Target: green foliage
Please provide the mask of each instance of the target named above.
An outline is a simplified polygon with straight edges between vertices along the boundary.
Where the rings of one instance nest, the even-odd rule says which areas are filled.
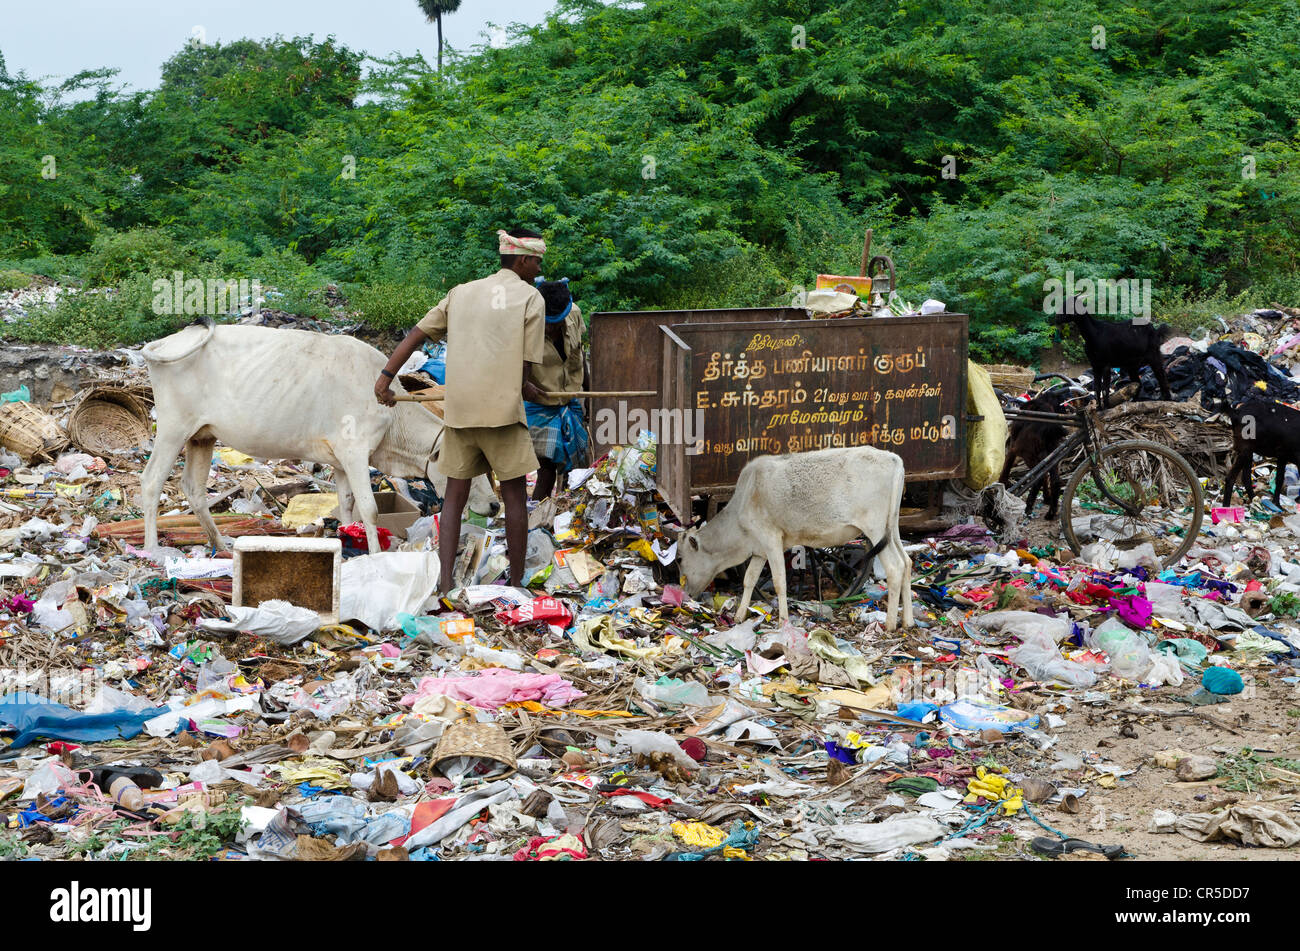
[[[25,857],[29,850],[25,843],[17,836],[4,834],[0,834],[0,859],[20,859]]]
[[[221,854],[235,839],[246,823],[241,814],[241,806],[248,800],[241,798],[216,809],[204,812],[186,812],[172,828],[171,835],[153,838],[146,847],[131,852],[131,860],[179,859],[197,861],[209,860]]]
[[[32,276],[22,271],[14,269],[0,269],[0,292],[26,289],[33,281]]]
[[[184,250],[163,230],[151,228],[138,228],[124,232],[103,232],[97,236],[84,258],[83,277],[86,287],[102,287],[114,285],[142,271],[168,272],[174,269],[185,271],[194,263],[188,252]]]
[[[412,284],[380,282],[349,287],[349,304],[367,325],[379,329],[409,329],[435,304],[440,300],[442,295],[432,288]]]
[[[87,284],[175,266],[232,280],[248,275],[279,291],[269,305],[324,317],[320,289],[330,281],[355,285],[361,311],[377,326],[409,325],[440,291],[496,268],[494,229],[522,224],[546,233],[546,276],[569,276],[583,311],[781,304],[819,273],[856,273],[863,227],[875,228],[877,252],[894,256],[905,300],[935,297],[970,315],[975,359],[1031,361],[1054,334],[1042,310],[1049,278],[1131,278],[1151,281],[1154,316],[1187,333],[1237,309],[1300,300],[1300,69],[1300,1],[1154,0],[1137,8],[1120,0],[1014,0],[994,5],[932,0],[901,5],[872,0],[647,0],[643,6],[562,0],[542,25],[511,28],[511,44],[452,55],[440,76],[419,58],[377,60],[364,78],[361,55],[327,39],[251,39],[181,50],[165,64],[159,90],[128,95],[113,90],[109,70],[89,70],[56,87],[0,72],[0,260],[70,273],[84,253]],[[41,177],[44,156],[57,159],[57,177]],[[1092,24],[1106,24],[1105,46],[1094,46]],[[102,320],[63,320],[80,334]],[[137,314],[121,339],[144,331]]]
[[[28,321],[8,326],[8,334],[17,340],[47,341],[98,348],[107,348],[138,343],[159,338],[175,331],[190,321],[188,317],[156,313],[154,309],[153,279],[164,274],[137,273],[114,288],[94,288],[66,291],[53,305],[35,307]]]
[[[1269,611],[1275,615],[1295,618],[1300,615],[1300,598],[1291,592],[1281,592],[1270,599],[1268,606]]]

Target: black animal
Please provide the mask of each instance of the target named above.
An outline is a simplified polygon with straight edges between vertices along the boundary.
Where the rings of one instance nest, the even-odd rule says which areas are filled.
[[[1239,476],[1248,502],[1253,499],[1253,482],[1252,473],[1255,455],[1276,460],[1277,472],[1272,494],[1273,504],[1278,505],[1287,466],[1293,464],[1300,470],[1300,412],[1264,398],[1249,397],[1234,407],[1225,410],[1230,420],[1233,434],[1234,461],[1225,479],[1224,506],[1230,505],[1234,485]]]
[[[1006,459],[1000,481],[1007,486],[1012,469],[1018,459],[1024,462],[1028,469],[1032,469],[1048,456],[1066,436],[1066,428],[1058,423],[1028,420],[1016,420],[1011,423],[1006,450]],[[1056,519],[1062,487],[1058,466],[1053,464],[1042,480],[1033,486],[1028,497],[1025,513],[1027,517],[1033,512],[1041,488],[1048,507],[1046,519]],[[1055,388],[1041,393],[1024,404],[1023,409],[1047,413],[1063,413],[1065,402],[1074,395],[1069,389]]]
[[[1172,400],[1160,347],[1169,334],[1169,325],[1154,325],[1150,323],[1136,323],[1132,320],[1115,322],[1100,320],[1088,314],[1086,305],[1076,297],[1071,306],[1054,318],[1056,325],[1073,323],[1083,339],[1085,352],[1092,368],[1094,391],[1099,409],[1106,409],[1110,388],[1111,367],[1119,367],[1134,381],[1140,380],[1140,367],[1150,365],[1156,377],[1164,400]]]

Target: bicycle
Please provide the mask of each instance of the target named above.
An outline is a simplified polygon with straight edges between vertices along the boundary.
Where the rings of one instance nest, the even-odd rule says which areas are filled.
[[[1091,540],[1106,539],[1123,551],[1150,542],[1166,568],[1176,563],[1193,547],[1202,523],[1204,498],[1200,480],[1186,459],[1171,448],[1148,440],[1126,440],[1104,445],[1090,410],[1083,409],[1061,414],[1009,408],[1004,412],[1009,423],[1017,420],[1054,423],[1075,431],[1045,458],[1005,489],[1011,494],[1024,499],[1055,465],[1070,460],[1082,450],[1083,458],[1067,482],[1061,496],[1059,518],[1066,543],[1077,556]]]

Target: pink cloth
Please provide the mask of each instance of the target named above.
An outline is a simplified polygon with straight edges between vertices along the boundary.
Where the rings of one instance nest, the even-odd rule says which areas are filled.
[[[554,708],[587,696],[558,674],[519,673],[502,668],[488,668],[475,675],[422,678],[415,692],[401,697],[400,704],[410,707],[421,698],[431,696],[445,696],[486,709],[494,710],[508,702],[536,701]]]

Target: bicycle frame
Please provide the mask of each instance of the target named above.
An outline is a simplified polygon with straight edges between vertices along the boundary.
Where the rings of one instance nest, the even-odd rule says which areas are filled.
[[[1022,497],[1043,480],[1049,470],[1065,459],[1069,458],[1081,446],[1087,447],[1083,464],[1088,466],[1098,489],[1103,496],[1131,517],[1136,517],[1142,510],[1129,502],[1117,498],[1112,494],[1098,474],[1097,463],[1101,450],[1096,431],[1088,411],[1080,410],[1071,415],[1031,411],[1010,411],[1005,414],[1008,421],[1021,420],[1035,422],[1049,422],[1078,430],[1052,452],[1007,489],[1011,494]]]

